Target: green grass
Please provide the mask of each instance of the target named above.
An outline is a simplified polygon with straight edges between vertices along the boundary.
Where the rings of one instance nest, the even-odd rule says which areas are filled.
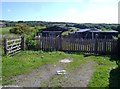
[[[78,67],[83,63],[89,60],[93,60],[96,61],[96,69],[92,76],[92,78],[89,83],[88,86],[89,87],[108,87],[109,85],[112,86],[112,84],[116,86],[117,86],[120,85],[119,83],[116,85],[114,83],[110,82],[111,80],[109,79],[113,79],[114,81],[118,78],[119,78],[120,72],[111,73],[113,74],[117,73],[115,77],[115,74],[112,78],[110,73],[115,69],[112,69],[117,67],[115,61],[110,61],[110,57],[104,56],[85,56],[82,54],[70,54],[62,52],[51,52],[33,51],[22,51],[22,52],[12,57],[7,56],[3,56],[2,59],[2,70],[3,84],[8,84],[12,82],[11,79],[11,77],[13,77],[17,75],[31,72],[34,69],[40,67],[40,66],[45,64],[50,63],[56,62],[61,59],[66,58],[73,60],[73,62],[67,64],[66,68],[64,69],[69,70],[73,70]],[[57,86],[56,84],[55,86]],[[117,78],[116,77],[117,75]]]
[[[0,27],[0,33],[8,39],[12,39],[17,37],[21,35],[18,35],[10,33],[10,29],[14,28],[12,27],[2,27],[4,28]],[[0,39],[2,39],[1,36]]]
[[[0,87],[2,84],[2,58],[0,56]]]
[[[57,62],[59,60],[64,58],[68,58],[74,61],[70,63],[66,66],[66,70],[70,70],[75,68],[80,65],[80,63],[84,62],[85,61],[83,55],[73,54],[69,54],[62,52],[50,52],[34,51],[24,51],[12,57],[7,56],[3,56],[2,60],[3,66],[2,65],[3,71],[3,84],[7,84],[11,82],[10,79],[11,77],[21,74],[32,71],[35,68],[39,67],[44,64],[49,63]]]
[[[49,63],[55,62],[58,61],[58,60],[66,57],[66,54],[65,53],[57,52],[53,52],[49,53],[51,52],[34,51],[24,51],[12,57],[7,56],[3,56],[2,58],[2,62],[3,66],[2,65],[3,72],[2,70],[3,76],[3,84],[9,83],[9,81],[8,81],[10,78],[19,74],[23,74],[24,73],[29,72],[33,69],[39,67],[44,64]]]
[[[3,35],[6,34],[10,34],[9,30],[14,27],[3,27],[5,28],[0,28],[0,33],[1,31]]]
[[[107,57],[103,56],[104,57],[100,56],[95,56],[97,57],[93,56],[88,57],[96,61],[97,63],[96,67],[96,71],[93,73],[92,78],[88,85],[88,87],[109,87],[110,83],[109,84],[110,80],[109,79],[111,75],[110,74],[110,73],[112,69],[117,67],[117,66],[114,60],[113,62],[109,60],[110,58],[111,57]]]

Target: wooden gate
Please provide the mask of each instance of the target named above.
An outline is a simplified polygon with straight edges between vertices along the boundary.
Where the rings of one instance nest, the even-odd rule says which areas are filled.
[[[5,38],[4,39],[4,54],[12,56],[13,55],[19,52],[21,51],[19,50],[24,50],[25,46],[25,42],[24,37],[20,37],[18,38],[9,40]]]

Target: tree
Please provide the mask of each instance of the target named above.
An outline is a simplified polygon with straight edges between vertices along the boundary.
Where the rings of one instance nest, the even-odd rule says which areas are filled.
[[[10,33],[18,34],[23,35],[27,35],[33,32],[33,28],[32,30],[28,25],[24,24],[16,24],[14,28],[10,29]]]

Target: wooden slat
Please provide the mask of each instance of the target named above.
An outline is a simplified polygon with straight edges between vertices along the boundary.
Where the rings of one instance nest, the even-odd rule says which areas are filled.
[[[12,56],[20,52],[20,50],[17,51],[13,53],[8,54],[11,56]]]
[[[21,47],[21,45],[16,45],[18,46],[14,46],[7,49],[8,50],[10,50]]]
[[[15,52],[21,49],[22,48],[17,48],[17,49],[9,51],[8,54],[11,53]]]
[[[6,46],[9,47],[17,45],[20,45],[22,43],[20,42],[16,42],[18,43],[13,43]]]
[[[9,40],[6,42],[10,43],[9,42],[21,41],[21,38],[17,39]]]
[[[72,37],[56,37],[58,38],[52,37],[41,37],[41,40],[40,40],[42,44],[38,44],[41,45],[38,47],[43,47],[40,49],[50,51],[56,50],[58,51],[62,50],[64,51],[68,51],[72,52],[72,51],[76,52],[80,51],[79,52],[96,53],[107,53],[105,52],[110,53],[112,53],[113,50],[115,50],[115,42],[117,42],[117,41],[105,39],[96,39],[98,40],[92,39],[80,39]]]

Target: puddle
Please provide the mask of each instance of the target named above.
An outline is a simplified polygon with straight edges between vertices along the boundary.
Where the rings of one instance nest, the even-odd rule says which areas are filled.
[[[60,62],[65,63],[69,63],[73,61],[68,59],[67,59],[63,59],[58,62]]]

